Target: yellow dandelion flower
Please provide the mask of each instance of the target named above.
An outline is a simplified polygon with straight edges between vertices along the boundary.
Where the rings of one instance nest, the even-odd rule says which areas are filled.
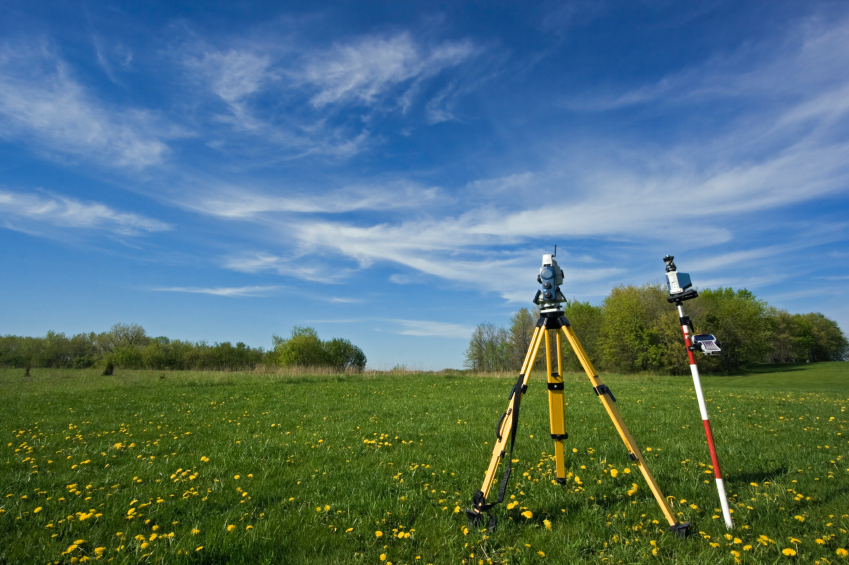
[[[94,549],[94,551],[97,556],[101,556],[105,551],[105,547],[98,547]]]
[[[819,545],[821,545],[825,543],[824,539],[818,538],[814,541]]]
[[[204,546],[201,546],[197,547],[195,551],[200,551],[202,550]]]
[[[148,542],[145,542],[140,545],[141,550],[142,549],[148,548],[149,544]]]
[[[655,556],[658,554],[658,548],[656,547],[652,549],[652,555]]]
[[[630,468],[625,468],[624,470],[623,468],[623,473],[629,474],[631,472]]]
[[[618,472],[616,469],[612,469],[610,472],[611,477],[615,478],[618,474]]]
[[[380,561],[384,561],[386,560],[386,556],[385,554],[381,554],[379,557]]]
[[[805,519],[803,516],[797,515],[793,517],[797,520],[804,523]]]
[[[345,533],[349,533],[354,530],[353,529],[353,528],[349,528],[345,530]]]
[[[383,532],[381,531],[376,531],[375,534],[378,538],[383,536]]]
[[[796,555],[796,551],[790,548],[786,548],[782,550],[782,554],[786,555],[787,556],[791,556],[791,557]]]
[[[191,534],[193,535],[197,535],[196,534],[200,533],[200,530],[196,528],[194,528],[191,530]]]
[[[152,533],[149,539],[149,541],[153,541],[158,538],[158,534],[154,533]]]
[[[842,557],[847,557],[848,554],[849,556],[849,551],[843,548],[838,548],[835,552],[837,556]]]
[[[469,531],[470,530],[466,527],[463,528],[463,533],[464,535],[468,535]]]
[[[329,505],[325,505],[324,509],[325,511],[329,511],[331,508],[331,506]]]
[[[246,531],[249,531],[253,529],[253,526],[251,525],[247,525],[246,527]]]
[[[552,525],[550,521],[546,519],[542,521],[546,529],[550,530],[552,529]]]
[[[33,510],[33,513],[37,513],[41,511],[42,509],[42,507],[38,507]]]
[[[159,528],[159,526],[158,525],[154,525],[152,528],[153,531],[157,531]]]
[[[750,551],[752,549],[752,545],[748,544],[746,545],[744,545],[743,548],[744,551]]]
[[[533,516],[532,512],[528,510],[520,514],[523,516],[527,519],[531,519]]]
[[[227,526],[227,531],[230,532],[234,531],[236,528],[236,526],[231,524]]]
[[[458,506],[456,506],[454,510],[454,513],[459,513],[460,511],[460,507]]]
[[[538,551],[538,555],[542,556],[540,557],[545,557],[545,553],[542,551]]]
[[[240,478],[240,474],[239,476],[238,474],[234,476],[235,481],[236,480],[239,480]]]
[[[730,552],[733,556],[738,558],[741,556],[740,552],[739,552],[735,550],[731,550]]]

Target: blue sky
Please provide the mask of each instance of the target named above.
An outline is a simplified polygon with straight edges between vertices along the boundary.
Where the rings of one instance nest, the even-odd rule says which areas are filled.
[[[663,281],[663,255],[672,254],[698,287],[744,287],[790,313],[820,311],[849,329],[849,248],[849,6],[844,2],[643,2],[438,3],[424,2],[254,3],[6,2],[0,26],[0,334],[42,335],[47,331],[106,331],[114,322],[138,322],[152,335],[270,347],[272,334],[287,335],[295,325],[312,325],[324,339],[344,336],[363,348],[373,369],[401,364],[422,369],[460,367],[472,328],[485,320],[500,325],[533,298],[541,255],[557,245],[566,296],[599,304],[615,285]]]

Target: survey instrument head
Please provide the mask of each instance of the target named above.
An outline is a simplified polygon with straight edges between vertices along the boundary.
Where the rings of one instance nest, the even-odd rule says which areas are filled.
[[[678,302],[697,297],[698,295],[697,291],[692,288],[692,283],[689,274],[678,272],[674,262],[674,256],[668,255],[662,258],[666,265],[666,269],[667,287],[669,295],[667,299],[670,302]]]
[[[554,258],[556,253],[555,247],[555,254],[549,254],[543,255],[542,266],[537,279],[541,287],[537,292],[534,298],[533,302],[539,306],[541,313],[557,311],[562,311],[560,304],[567,301],[560,289],[560,285],[564,282],[564,274]]]

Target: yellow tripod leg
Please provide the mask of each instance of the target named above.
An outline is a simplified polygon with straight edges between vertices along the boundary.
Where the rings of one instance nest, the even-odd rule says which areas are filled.
[[[566,480],[565,473],[565,464],[563,440],[567,439],[568,435],[565,430],[564,397],[564,385],[562,375],[560,348],[560,335],[555,330],[555,340],[557,360],[557,372],[552,372],[551,356],[553,352],[550,347],[549,330],[545,329],[546,356],[548,380],[548,391],[551,436],[554,441],[556,469],[555,474],[555,480],[560,484],[565,484]]]
[[[571,326],[565,325],[562,329],[592,384],[596,393],[604,406],[619,434],[629,451],[632,460],[636,461],[643,476],[670,525],[670,529],[680,536],[685,535],[689,523],[679,523],[673,511],[648,468],[644,459],[635,441],[631,435],[614,403],[615,401],[609,388],[602,383]]]
[[[473,510],[467,512],[471,521],[476,522],[480,516],[480,512],[484,511],[491,506],[486,504],[486,499],[490,492],[499,463],[506,453],[506,447],[511,435],[513,423],[512,417],[517,403],[521,399],[545,333],[544,328],[536,327],[530,345],[523,363],[520,378],[516,384],[520,386],[515,387],[506,411],[496,427],[497,440],[492,452],[492,456],[481,489],[473,496]]]

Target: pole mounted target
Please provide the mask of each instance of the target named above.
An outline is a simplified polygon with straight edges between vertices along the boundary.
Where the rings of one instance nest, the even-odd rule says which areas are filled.
[[[733,524],[728,501],[718,459],[697,365],[693,351],[700,351],[706,355],[714,355],[721,352],[714,336],[710,334],[700,334],[694,335],[691,319],[684,315],[682,302],[697,297],[698,293],[692,286],[689,274],[678,272],[674,262],[674,257],[669,255],[663,258],[666,265],[667,286],[669,293],[668,302],[675,303],[677,307],[694,386],[705,431],[724,519],[727,528],[732,530]]]

